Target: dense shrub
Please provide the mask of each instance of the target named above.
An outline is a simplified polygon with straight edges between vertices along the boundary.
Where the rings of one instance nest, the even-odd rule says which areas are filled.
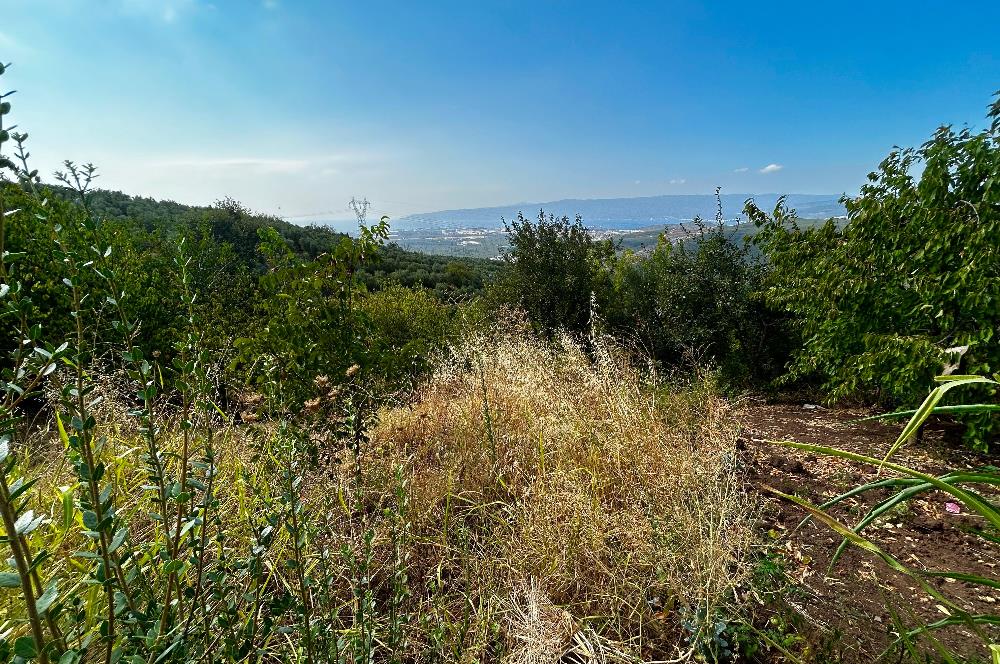
[[[609,295],[610,271],[615,250],[610,242],[595,240],[583,224],[579,215],[573,222],[567,217],[558,218],[540,211],[536,222],[519,213],[518,218],[506,224],[509,246],[502,254],[508,269],[498,277],[492,295],[493,301],[523,309],[540,331],[550,334],[560,329],[579,334],[589,331],[592,321],[592,298],[600,299]]]
[[[431,290],[439,300],[450,302],[463,301],[480,294],[501,268],[496,262],[482,259],[463,258],[425,254],[404,250],[394,244],[387,244],[373,262],[362,267],[359,277],[369,291],[375,291],[386,285],[397,284],[408,287]]]
[[[507,271],[500,276],[490,294],[493,304],[521,308],[537,328],[549,334],[558,329],[577,334],[606,331],[635,344],[665,368],[700,365],[716,367],[727,384],[743,388],[752,384],[761,388],[781,372],[787,352],[788,339],[783,316],[768,309],[759,294],[766,267],[720,216],[713,225],[696,218],[687,239],[675,243],[664,236],[652,253],[618,252],[610,240],[596,240],[579,217],[574,222],[540,214],[536,223],[520,217],[508,226],[510,249],[506,252]]]
[[[761,230],[754,238],[768,258],[770,268],[765,295],[772,306],[793,315],[801,343],[790,366],[789,378],[817,375],[832,398],[858,397],[888,405],[917,403],[933,376],[951,363],[958,373],[988,373],[1000,370],[1000,184],[1000,100],[989,111],[989,127],[979,132],[942,127],[924,146],[893,151],[869,177],[857,198],[845,199],[849,221],[840,229],[832,222],[818,229],[799,230],[791,212],[780,203],[770,215],[749,204],[746,211]]]
[[[783,318],[766,309],[758,294],[766,268],[751,255],[746,245],[735,241],[732,230],[719,219],[712,225],[695,218],[689,239],[675,243],[663,238],[649,255],[624,254],[617,263],[614,288],[605,317],[613,332],[634,339],[666,367],[684,365],[689,369],[698,364],[717,367],[727,385],[763,387],[782,370],[787,341]]]
[[[131,233],[141,237],[160,238],[174,243],[182,237],[199,236],[229,249],[230,258],[241,263],[250,273],[259,274],[266,268],[258,251],[260,228],[274,228],[293,251],[303,259],[312,260],[335,249],[346,235],[319,224],[301,226],[273,216],[254,212],[233,198],[224,198],[209,206],[193,206],[106,190],[96,189],[88,193],[88,208],[95,218],[128,225]],[[373,261],[361,266],[358,276],[369,291],[379,290],[385,283],[430,289],[441,299],[450,301],[477,295],[498,270],[498,264],[490,260],[433,255],[405,250],[394,244],[386,244]],[[79,204],[79,195],[73,187],[57,185],[46,187],[52,197]]]
[[[421,376],[426,372],[435,353],[445,347],[448,342],[454,339],[459,330],[454,309],[444,304],[427,290],[410,288],[399,285],[390,285],[361,297],[358,307],[367,327],[367,335],[373,341],[372,355],[378,360],[374,373],[381,378],[389,389],[403,386],[413,378]]]
[[[345,235],[334,251],[318,256],[316,260],[305,260],[295,253],[276,229],[265,227],[259,229],[261,254],[268,267],[260,280],[261,294],[254,311],[256,324],[241,333],[234,343],[238,353],[234,364],[244,371],[244,380],[255,385],[263,385],[278,378],[283,386],[280,408],[298,409],[311,394],[314,377],[339,375],[355,364],[369,368],[378,363],[358,306],[364,290],[354,277],[360,265],[366,263],[384,240],[387,233],[387,217],[379,223],[370,228],[362,226],[362,234],[356,241]]]

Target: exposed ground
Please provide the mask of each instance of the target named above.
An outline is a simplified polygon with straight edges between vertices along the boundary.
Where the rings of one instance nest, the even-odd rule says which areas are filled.
[[[807,659],[822,661],[871,662],[894,640],[891,606],[902,612],[906,624],[942,619],[946,611],[909,577],[894,572],[874,556],[851,547],[828,573],[830,561],[842,539],[826,526],[813,520],[800,525],[805,514],[799,507],[768,494],[764,525],[775,543],[778,558],[795,587],[784,601],[789,611],[776,610],[774,624],[780,631],[790,620],[811,633]],[[804,405],[761,405],[748,408],[745,437],[753,460],[754,483],[763,490],[767,485],[786,493],[795,493],[817,504],[876,477],[873,467],[771,444],[767,440],[791,440],[834,447],[881,458],[898,435],[901,426],[872,422],[851,422],[870,413],[853,410],[830,410]],[[991,550],[967,530],[983,525],[967,514],[948,512],[945,495],[931,492],[905,510],[896,511],[864,532],[876,543],[912,569],[960,571],[998,579],[998,559],[996,547]],[[952,468],[973,468],[996,462],[961,450],[954,428],[929,424],[920,444],[902,449],[893,460],[936,475]],[[938,590],[970,611],[996,613],[1000,590],[989,593],[962,583],[938,579]],[[987,659],[980,641],[963,627],[938,634],[944,644],[969,657]],[[875,493],[850,501],[835,513],[850,526],[864,513],[863,507],[889,494]],[[917,616],[905,615],[914,606]],[[793,649],[802,651],[802,642]]]

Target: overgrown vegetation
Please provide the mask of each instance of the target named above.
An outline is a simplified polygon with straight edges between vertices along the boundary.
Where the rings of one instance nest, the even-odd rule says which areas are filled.
[[[676,388],[659,384],[611,342],[593,337],[586,352],[568,338],[541,342],[511,319],[500,332],[455,334],[461,311],[424,290],[389,284],[371,293],[361,279],[387,238],[386,219],[369,227],[359,204],[360,237],[342,237],[313,257],[293,246],[276,225],[238,223],[250,213],[228,201],[193,233],[134,234],[134,224],[99,218],[91,205],[95,168],[68,163],[58,178],[75,191],[76,203],[52,196],[28,168],[25,136],[5,133],[25,158],[6,162],[0,194],[0,272],[8,331],[0,453],[0,510],[12,566],[0,579],[9,590],[0,642],[3,659],[72,662],[262,661],[535,661],[571,652],[631,661],[649,655],[717,653],[721,637],[712,627],[729,611],[747,574],[754,511],[733,452],[737,425],[732,409],[704,384]],[[408,405],[393,406],[391,396],[420,383]]]
[[[932,378],[949,365],[957,373],[987,374],[1000,368],[1000,339],[996,338],[1000,312],[1000,153],[1000,99],[990,109],[987,128],[979,132],[943,127],[922,147],[893,151],[871,175],[857,198],[845,200],[850,221],[841,228],[831,222],[818,229],[800,230],[781,204],[769,215],[749,204],[747,212],[761,231],[754,238],[770,260],[766,295],[773,308],[790,313],[800,340],[789,366],[789,378],[817,377],[833,400],[849,397],[875,401],[884,407],[917,404]],[[981,447],[995,430],[983,416],[967,418],[970,441]]]
[[[558,218],[540,213],[536,222],[522,217],[508,225],[511,248],[504,254],[508,267],[489,294],[494,300],[526,311],[537,329],[545,335],[564,330],[583,335],[605,330],[641,349],[664,369],[715,367],[727,388],[762,387],[781,373],[788,352],[784,317],[766,308],[760,296],[766,266],[747,244],[736,240],[737,228],[727,225],[721,214],[721,208],[714,222],[695,219],[685,241],[673,242],[664,234],[651,253],[619,252],[610,240],[595,240],[578,219]]]

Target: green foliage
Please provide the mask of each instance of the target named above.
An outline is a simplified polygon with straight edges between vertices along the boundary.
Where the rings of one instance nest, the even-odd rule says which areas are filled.
[[[371,264],[364,265],[358,277],[371,292],[388,285],[398,284],[406,287],[431,290],[442,301],[465,300],[479,294],[502,268],[497,262],[488,260],[434,255],[403,250],[393,243],[385,246]]]
[[[358,306],[372,344],[371,355],[378,361],[375,373],[389,387],[401,386],[411,377],[422,375],[428,368],[435,352],[443,348],[447,341],[455,338],[457,330],[454,309],[443,304],[427,290],[409,288],[399,285],[390,285],[360,298]]]
[[[505,224],[511,246],[502,253],[507,269],[498,279],[492,296],[497,302],[513,305],[527,313],[531,321],[543,332],[550,333],[560,329],[580,334],[590,330],[592,311],[592,294],[597,297],[607,294],[610,281],[609,269],[615,250],[610,241],[596,241],[584,226],[579,215],[572,223],[568,217],[557,218],[540,211],[537,220],[533,222],[519,213],[517,219]]]
[[[1000,368],[1000,260],[995,249],[1000,243],[1000,99],[989,112],[989,126],[980,132],[942,127],[922,147],[894,150],[870,176],[857,198],[845,200],[849,222],[840,230],[831,222],[818,229],[801,230],[781,202],[770,215],[749,204],[746,211],[761,230],[754,239],[767,256],[771,267],[765,294],[772,306],[793,315],[801,343],[789,368],[789,379],[817,376],[832,398],[858,397],[888,405],[916,403],[926,383],[946,365],[960,362],[963,373],[988,373]]]
[[[751,255],[749,248],[734,239],[733,230],[725,225],[720,216],[713,225],[695,218],[693,237],[674,244],[664,237],[647,257],[626,253],[617,263],[613,293],[604,316],[611,328],[619,334],[633,337],[655,358],[666,366],[705,364],[717,367],[725,383],[742,387],[750,385],[763,386],[781,370],[787,343],[782,317],[767,309],[758,295],[766,268]]]
[[[500,275],[489,296],[494,304],[521,308],[538,328],[549,333],[558,329],[578,334],[604,331],[629,340],[664,367],[706,365],[718,368],[725,383],[736,386],[763,385],[781,371],[787,351],[787,337],[783,317],[769,310],[758,295],[766,269],[747,246],[737,241],[735,231],[726,225],[720,215],[714,224],[694,219],[694,230],[685,241],[672,242],[663,234],[656,248],[646,255],[627,251],[619,255],[610,241],[594,239],[579,217],[573,222],[540,214],[536,223],[521,217],[507,226],[511,249],[505,254],[508,270]]]
[[[127,231],[137,237],[152,238],[174,242],[180,237],[197,235],[230,251],[229,261],[237,261],[253,275],[263,272],[265,267],[257,250],[259,241],[258,231],[262,228],[275,228],[293,252],[308,261],[335,249],[345,235],[320,225],[301,226],[270,215],[256,213],[231,198],[222,199],[211,206],[193,206],[104,190],[93,190],[88,193],[88,207],[95,218],[129,227]],[[441,298],[451,300],[468,297],[479,293],[499,268],[497,262],[479,259],[438,256],[405,250],[390,243],[380,251],[377,259],[362,266],[358,276],[370,292],[387,283],[431,289]],[[50,186],[51,197],[73,203],[79,203],[79,195],[70,186]]]
[[[374,390],[387,387],[363,378],[370,369],[403,383],[447,334],[451,308],[425,292],[395,286],[369,297],[357,277],[387,236],[387,221],[363,230],[357,241],[342,235],[313,259],[305,256],[316,248],[290,242],[278,230],[231,202],[172,229],[148,230],[134,219],[97,220],[91,188],[96,169],[67,162],[59,177],[73,198],[54,196],[27,167],[26,136],[3,130],[6,101],[0,119],[0,144],[16,141],[21,164],[0,157],[0,315],[6,323],[0,366],[0,544],[9,549],[9,571],[0,573],[6,608],[0,636],[0,660],[19,662],[144,662],[241,661],[370,662],[381,641],[405,648],[408,530],[405,484],[382,514],[397,539],[388,627],[383,627],[370,550],[374,528],[367,529],[368,558],[344,544],[340,556],[351,575],[352,592],[363,600],[356,616],[341,616],[343,600],[334,587],[346,577],[321,545],[320,520],[305,507],[303,478],[315,462],[317,431],[333,448],[353,451],[359,484]],[[270,410],[281,417],[280,427],[243,428],[252,445],[235,449],[232,424],[222,407],[221,365],[233,349],[234,330],[248,331],[236,361],[268,401],[245,410],[245,423]],[[49,404],[62,446],[49,449],[42,464],[24,421],[25,409],[34,399]],[[51,486],[38,492],[36,482],[53,469],[72,483],[60,487],[51,520],[46,514]],[[324,422],[305,429],[321,400],[300,401],[307,390],[322,387]],[[305,421],[289,414],[305,404]],[[221,447],[229,458],[225,469],[218,463]]]
[[[19,278],[25,289],[31,291],[32,319],[46,330],[58,335],[68,332],[73,326],[70,310],[70,298],[64,286],[56,277],[61,268],[60,259],[53,251],[54,223],[61,228],[60,235],[62,243],[82,250],[95,240],[95,230],[80,224],[84,215],[78,206],[59,201],[45,201],[16,185],[0,181],[8,210],[19,210],[19,223],[7,225],[4,249],[17,256]],[[89,290],[101,290],[100,279],[85,275],[86,284],[81,285]]]
[[[313,257],[331,249],[343,235],[321,226],[300,226],[272,216],[255,213],[234,199],[227,197],[210,206],[194,206],[105,190],[93,190],[88,194],[88,208],[95,218],[113,220],[129,220],[147,233],[157,233],[172,238],[188,233],[191,229],[207,223],[217,241],[231,244],[241,256],[254,259],[258,229],[265,226],[276,228],[294,249],[306,256]],[[73,202],[79,202],[75,188],[68,185],[50,187],[53,197]]]
[[[268,267],[260,281],[262,294],[255,312],[257,322],[249,334],[236,340],[236,365],[245,367],[249,382],[259,384],[272,380],[275,372],[286,390],[281,396],[279,408],[298,407],[311,395],[313,381],[318,376],[340,375],[353,364],[369,370],[373,365],[370,339],[365,334],[364,322],[358,310],[358,301],[363,293],[355,278],[357,272],[383,243],[388,234],[388,217],[383,217],[379,224],[369,227],[362,225],[360,237],[356,240],[345,236],[332,252],[320,255],[313,262],[300,259],[275,229],[269,227],[259,228],[260,252]]]
[[[61,260],[52,250],[53,227],[59,226],[61,242],[78,250],[94,245],[107,246],[114,254],[119,291],[113,294],[107,281],[87,272],[80,274],[80,286],[98,300],[128,292],[128,298],[119,298],[128,317],[139,322],[133,342],[148,356],[155,351],[167,363],[173,358],[185,319],[178,282],[163,277],[173,271],[178,242],[186,243],[188,286],[195,295],[193,307],[202,325],[202,346],[211,350],[222,364],[241,355],[232,368],[243,368],[225,379],[238,381],[248,370],[259,378],[265,344],[259,343],[241,353],[232,341],[237,337],[271,338],[274,344],[310,337],[300,348],[302,385],[306,385],[307,366],[337,373],[359,360],[362,346],[366,366],[378,367],[386,387],[402,385],[425,361],[419,354],[438,346],[441,335],[419,322],[408,328],[428,341],[406,347],[395,324],[388,325],[385,309],[392,298],[408,300],[404,306],[436,310],[442,324],[451,318],[451,308],[428,300],[430,292],[441,303],[470,296],[483,287],[485,275],[476,261],[435,258],[414,262],[410,253],[384,245],[385,233],[360,256],[352,255],[366,241],[318,228],[302,228],[252,213],[234,200],[222,201],[212,208],[189,208],[177,219],[169,216],[175,205],[156,206],[154,201],[92,190],[81,168],[67,162],[65,181],[86,186],[72,195],[70,186],[48,187],[23,177],[20,184],[1,182],[12,208],[20,209],[19,223],[8,230],[7,249],[18,254],[23,284],[31,290],[35,321],[56,338],[74,328],[71,301],[60,278]],[[372,302],[382,319],[370,330],[359,308],[347,317],[342,310],[343,301],[377,291],[389,284],[393,294]],[[151,231],[138,221],[125,217],[99,218],[93,210],[119,211],[108,202],[142,201],[147,215],[163,213]],[[94,342],[107,348],[111,321],[106,312],[98,312],[91,328]],[[434,290],[410,297],[387,279],[392,274],[420,287],[420,273]],[[328,349],[327,357],[340,356],[339,362],[305,361],[320,346]],[[87,226],[83,219],[101,219]],[[2,341],[9,349],[15,340]]]

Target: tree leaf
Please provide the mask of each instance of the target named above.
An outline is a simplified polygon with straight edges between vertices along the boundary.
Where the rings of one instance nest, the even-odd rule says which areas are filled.
[[[24,636],[17,639],[14,644],[14,650],[15,654],[26,659],[34,659],[38,654],[37,646],[33,638],[29,636]]]
[[[0,587],[5,588],[17,588],[21,587],[21,581],[18,573],[2,572],[0,575]]]
[[[36,610],[40,615],[45,614],[54,601],[57,599],[58,593],[57,587],[55,583],[51,583],[39,599],[36,602]]]

